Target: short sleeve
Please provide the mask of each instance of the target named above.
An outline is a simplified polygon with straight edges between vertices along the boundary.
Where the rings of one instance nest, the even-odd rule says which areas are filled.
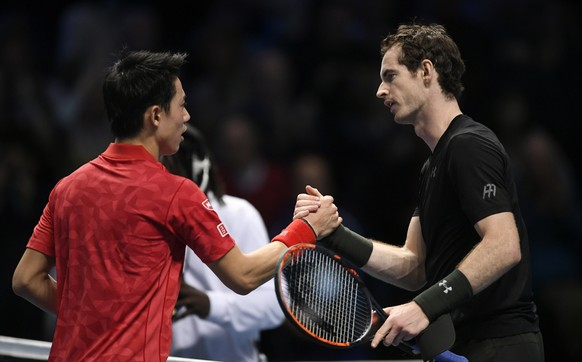
[[[178,238],[184,242],[204,263],[208,263],[216,261],[226,254],[234,245],[234,241],[229,234],[225,226],[222,222],[204,193],[191,181],[186,179],[178,189],[169,209],[168,223]]]
[[[50,207],[50,201],[46,205],[41,216],[39,221],[35,227],[31,236],[27,244],[27,248],[35,250],[49,256],[53,257],[56,255],[55,248],[54,238],[53,219],[51,205]]]
[[[473,224],[486,217],[501,212],[511,211],[511,186],[507,179],[508,159],[501,145],[485,138],[471,134],[462,134],[451,139],[449,146],[448,168],[452,183],[458,193],[459,203],[470,221]]]

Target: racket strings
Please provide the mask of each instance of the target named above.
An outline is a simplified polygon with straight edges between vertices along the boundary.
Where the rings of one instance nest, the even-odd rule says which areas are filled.
[[[351,272],[334,259],[313,249],[305,249],[289,260],[283,271],[282,285],[287,305],[290,312],[301,325],[317,337],[333,343],[353,343],[364,337],[370,328],[371,320],[371,310],[369,298],[355,277]]]

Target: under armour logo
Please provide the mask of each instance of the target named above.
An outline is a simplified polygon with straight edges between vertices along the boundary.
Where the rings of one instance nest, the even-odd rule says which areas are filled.
[[[453,288],[448,286],[446,280],[442,280],[438,285],[441,287],[445,287],[444,288],[443,292],[446,294],[450,291],[452,291]]]
[[[431,174],[431,178],[435,178],[436,176],[436,171],[437,167],[436,166],[432,169]]]
[[[483,193],[483,199],[488,198],[495,197],[496,195],[496,188],[495,184],[487,184],[484,186]]]

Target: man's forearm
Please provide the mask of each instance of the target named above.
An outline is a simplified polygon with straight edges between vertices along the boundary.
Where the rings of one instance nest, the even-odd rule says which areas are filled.
[[[56,315],[57,303],[57,283],[48,273],[44,276],[40,276],[23,285],[18,286],[14,286],[14,291],[15,293],[28,301],[44,311]]]
[[[15,270],[13,275],[12,284],[15,294],[19,295],[44,311],[55,314],[57,309],[57,282],[51,277],[49,273],[54,266],[54,258],[33,249],[27,248]]]
[[[412,291],[420,289],[426,282],[424,263],[419,260],[417,255],[406,248],[375,241],[373,244],[374,249],[367,264],[362,268],[366,273],[371,275],[386,282],[401,288]]]

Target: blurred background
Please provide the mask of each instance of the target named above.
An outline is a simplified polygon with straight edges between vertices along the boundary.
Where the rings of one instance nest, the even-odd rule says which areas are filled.
[[[409,127],[395,125],[388,111],[374,95],[379,84],[380,41],[401,23],[413,20],[442,23],[457,42],[466,63],[465,92],[460,101],[463,112],[496,131],[512,157],[524,215],[531,241],[535,293],[549,361],[576,360],[582,353],[582,235],[580,134],[581,130],[579,60],[582,55],[582,17],[576,0],[409,0],[213,0],[181,4],[173,2],[135,1],[4,2],[0,7],[0,248],[0,335],[50,341],[52,333],[42,312],[11,292],[11,276],[56,181],[100,154],[111,140],[101,98],[102,74],[121,47],[190,53],[181,79],[187,94],[191,123],[207,135],[230,194],[247,198],[259,209],[273,237],[290,221],[295,196],[308,182],[334,197],[347,226],[364,235],[397,244],[402,243],[416,200],[418,173],[430,150]],[[263,333],[262,348],[271,361],[383,359],[403,358],[396,348],[369,349],[369,345],[342,351],[317,346],[285,325]],[[374,280],[369,280],[373,295],[385,306],[407,301],[412,295]]]

